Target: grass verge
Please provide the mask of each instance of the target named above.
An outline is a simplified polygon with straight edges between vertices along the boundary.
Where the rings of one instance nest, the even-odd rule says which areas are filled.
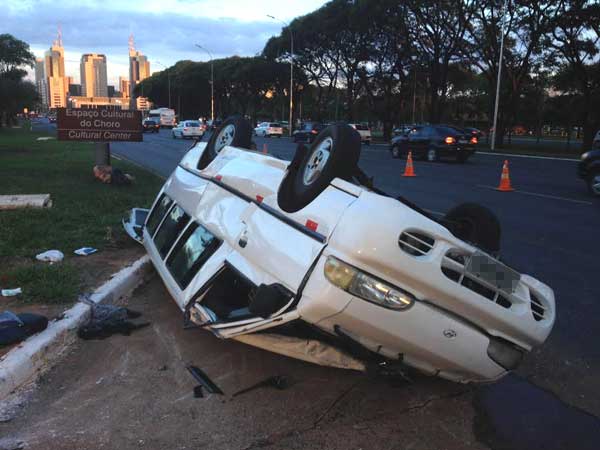
[[[85,246],[92,246],[102,250],[122,240],[124,234],[120,221],[126,211],[135,206],[150,206],[163,181],[154,175],[124,161],[113,161],[114,166],[135,176],[135,182],[130,186],[105,185],[94,179],[92,173],[94,149],[92,144],[75,142],[39,141],[35,139],[47,134],[31,132],[23,129],[0,129],[0,194],[37,194],[50,193],[53,203],[52,208],[0,211],[0,287],[7,288],[20,286],[24,293],[22,297],[23,301],[50,302],[69,301],[80,286],[81,278],[74,263],[67,257],[63,263],[51,266],[35,261],[36,254],[49,249],[58,249],[70,256],[75,249]]]

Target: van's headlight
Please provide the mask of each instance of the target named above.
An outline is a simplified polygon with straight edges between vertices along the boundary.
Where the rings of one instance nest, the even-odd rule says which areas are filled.
[[[331,283],[348,292],[356,296],[384,307],[397,310],[401,310],[409,308],[414,302],[413,296],[378,279],[347,264],[330,255],[325,262],[324,272],[326,277]]]

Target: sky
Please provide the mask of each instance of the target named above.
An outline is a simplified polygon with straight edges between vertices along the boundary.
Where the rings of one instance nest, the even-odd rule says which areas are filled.
[[[101,53],[106,55],[107,59],[109,85],[118,85],[118,76],[128,77],[128,39],[130,34],[134,35],[136,49],[147,55],[151,65],[151,72],[163,70],[161,65],[169,66],[180,60],[208,61],[210,56],[193,45],[198,43],[210,50],[215,58],[237,55],[250,56],[260,53],[269,37],[279,34],[284,24],[267,17],[267,13],[288,22],[294,18],[311,12],[324,4],[326,0],[146,0],[142,1],[120,0],[4,0],[1,33],[9,33],[29,44],[32,52],[39,58],[48,50],[56,36],[60,23],[65,54],[66,73],[79,83],[79,64],[82,53]]]

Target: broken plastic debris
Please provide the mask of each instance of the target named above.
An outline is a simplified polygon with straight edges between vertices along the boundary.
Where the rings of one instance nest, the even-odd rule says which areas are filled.
[[[2,296],[6,297],[15,296],[21,294],[22,294],[22,290],[19,286],[19,288],[9,289],[3,289],[1,290]]]
[[[57,250],[49,250],[47,251],[36,255],[36,259],[38,260],[52,263],[62,261],[64,257],[64,255],[61,251]]]
[[[74,251],[75,254],[82,256],[86,256],[94,253],[98,251],[97,249],[90,247],[83,247]]]
[[[49,136],[45,136],[43,137],[39,137],[35,140],[40,141],[45,141],[55,139],[54,137]]]

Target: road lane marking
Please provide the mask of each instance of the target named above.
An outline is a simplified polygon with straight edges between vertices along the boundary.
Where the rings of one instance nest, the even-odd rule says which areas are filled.
[[[559,200],[568,201],[574,203],[584,204],[589,205],[593,205],[593,203],[589,201],[578,200],[574,199],[557,196],[526,191],[519,190],[515,189],[514,192],[529,195]],[[495,190],[497,190],[497,188],[493,186],[481,185],[476,185],[477,187]]]
[[[578,162],[580,159],[565,158],[561,157],[552,157],[542,156],[528,155],[518,154],[502,153],[490,152],[480,151],[476,151],[476,155],[477,154],[508,157],[515,157],[522,158],[539,159],[552,160],[565,161]]]

